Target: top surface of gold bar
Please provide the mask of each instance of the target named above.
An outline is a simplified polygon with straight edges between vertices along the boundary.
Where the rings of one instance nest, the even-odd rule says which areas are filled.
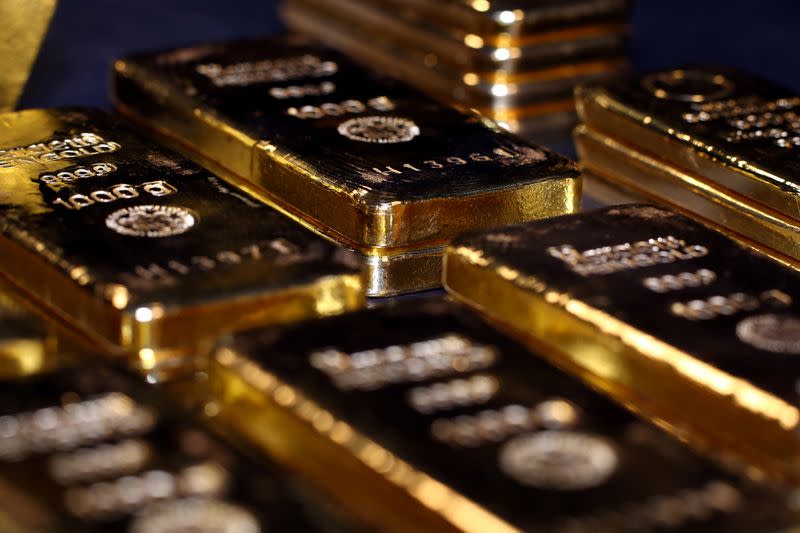
[[[248,182],[242,186],[328,236],[358,249],[385,248],[400,249],[438,246],[465,229],[490,226],[501,220],[524,220],[572,211],[576,205],[576,166],[566,159],[484,124],[476,115],[467,115],[444,106],[398,82],[382,78],[355,65],[341,55],[296,37],[282,39],[214,44],[134,57],[119,61],[116,66],[116,100],[120,110],[224,166]]]
[[[219,419],[232,420],[242,434],[277,453],[357,508],[374,513],[383,530],[498,532],[526,531],[589,532],[634,531],[651,531],[669,519],[675,531],[696,531],[702,527],[722,531],[770,530],[769,522],[782,523],[790,515],[779,500],[769,503],[757,489],[745,496],[748,490],[653,427],[630,416],[624,410],[514,342],[487,327],[477,316],[439,299],[424,299],[304,324],[244,333],[220,349],[210,370],[212,382],[228,387]],[[727,508],[689,514],[690,503],[704,498],[684,498],[681,494],[710,494],[715,486],[732,497]],[[663,498],[676,502],[668,517],[644,511]],[[276,409],[290,418],[279,418]]]
[[[517,44],[516,39],[530,33],[560,27],[566,27],[599,20],[620,19],[626,16],[632,4],[632,0],[548,0],[544,1],[518,0],[445,0],[439,1],[417,0],[376,0],[376,4],[394,9],[400,16],[413,20],[421,20],[441,26],[461,36],[471,35],[501,44]]]
[[[3,0],[0,4],[0,18],[3,24],[3,30],[0,36],[0,111],[9,111],[14,108],[25,86],[56,7],[57,0]]]
[[[800,150],[800,97],[771,83],[731,69],[709,67],[658,72],[620,81],[588,85],[578,91],[578,107],[582,120],[590,127],[623,142],[636,149],[653,154],[663,160],[796,219],[800,219],[800,164],[797,157]]]
[[[632,406],[675,427],[695,430],[706,441],[731,447],[779,476],[800,480],[797,392],[797,356],[800,352],[800,274],[791,270],[700,224],[665,208],[643,205],[629,205],[499,229],[455,239],[446,252],[444,282],[448,291],[530,340],[549,347],[546,353]]]
[[[131,133],[115,118],[98,111],[82,109],[29,110],[0,116],[0,271],[38,303],[96,338],[111,350],[174,347],[232,327],[338,312],[363,301],[360,268],[350,255],[306,231],[278,213],[196,165]]]

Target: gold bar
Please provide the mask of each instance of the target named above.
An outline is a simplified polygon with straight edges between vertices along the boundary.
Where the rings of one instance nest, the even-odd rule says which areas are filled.
[[[351,21],[336,10],[323,8],[320,3],[313,8],[298,2],[284,3],[281,13],[287,25],[300,32],[311,35],[330,46],[344,52],[363,64],[381,69],[432,95],[447,104],[458,103],[499,121],[504,120],[498,113],[514,113],[527,116],[543,113],[542,106],[567,99],[573,100],[574,87],[587,82],[611,79],[628,70],[628,60],[621,57],[603,57],[563,64],[555,64],[528,71],[507,73],[499,69],[470,73],[468,69],[431,62],[431,55],[427,52],[410,49],[401,42],[391,39],[386,32],[371,33],[368,38],[369,46],[365,45],[365,38],[352,30]]]
[[[3,35],[0,40],[0,112],[12,110],[20,97],[34,64],[57,4],[57,0],[3,0],[0,4],[0,19],[3,23]]]
[[[647,199],[668,205],[686,215],[695,218],[732,238],[739,240],[767,255],[796,268],[800,265],[800,243],[797,238],[800,233],[800,221],[768,208],[754,203],[734,192],[679,169],[581,124],[575,131],[574,135],[583,170]]]
[[[795,199],[800,190],[795,171],[796,152],[800,147],[800,98],[783,88],[731,69],[699,68],[658,72],[614,83],[590,85],[577,92],[578,108],[582,121],[590,128],[639,152],[705,181],[709,185],[736,193],[755,206],[759,205],[800,221],[800,205]]]
[[[48,532],[84,531],[101,532],[160,533],[182,531],[203,531],[260,533],[274,530],[319,532],[326,531],[360,531],[358,524],[298,478],[271,462],[250,459],[228,446],[179,409],[165,392],[146,385],[139,379],[93,360],[86,366],[6,384],[0,389],[0,492],[3,496],[0,523],[3,531]]]
[[[797,291],[799,274],[667,208],[629,204],[531,224],[502,228],[457,239],[448,248],[445,260],[444,284],[451,294],[501,324],[560,365],[572,371],[621,402],[695,444],[730,453],[774,477],[796,483],[800,478],[798,429],[800,422],[792,355],[800,349]]]
[[[123,113],[194,154],[228,169],[244,189],[318,233],[363,255],[385,285],[370,284],[368,295],[384,295],[439,286],[441,262],[432,261],[449,239],[464,230],[573,212],[578,206],[580,181],[575,166],[564,158],[510,136],[476,118],[442,106],[409,88],[362,70],[338,54],[294,36],[282,39],[205,45],[120,60],[116,63],[115,103]]]
[[[220,333],[238,328],[337,313],[363,305],[362,270],[353,256],[330,245],[195,164],[135,136],[116,119],[100,111],[81,109],[29,110],[0,115],[0,179],[4,185],[0,195],[0,272],[40,308],[78,329],[105,352],[133,356],[145,368],[151,368],[164,356],[191,351]]]
[[[628,27],[623,21],[589,24],[530,35],[523,44],[495,46],[476,35],[460,38],[443,31],[440,27],[406,20],[398,17],[396,12],[366,0],[289,0],[284,4],[307,8],[330,15],[334,15],[348,27],[349,33],[363,42],[391,41],[393,51],[412,50],[424,58],[424,64],[445,66],[477,74],[481,78],[495,77],[522,73],[558,64],[574,63],[591,59],[625,56],[628,37]]]
[[[447,29],[455,37],[462,39],[470,34],[480,37],[489,44],[497,46],[511,46],[523,44],[533,35],[549,31],[556,31],[582,24],[621,20],[626,18],[631,8],[631,0],[572,0],[542,3],[517,0],[447,0],[441,1],[415,0],[376,0],[375,4],[417,24],[431,24]]]
[[[47,371],[57,366],[58,342],[56,338],[41,320],[31,314],[16,297],[12,296],[11,289],[0,283],[0,379],[7,379],[32,375]]]
[[[506,337],[488,328],[477,316],[440,298],[428,298],[308,323],[241,334],[219,347],[209,368],[212,394],[220,408],[215,421],[223,431],[233,432],[313,480],[382,531],[460,531],[467,532],[558,531],[651,531],[667,522],[677,531],[694,530],[706,521],[720,531],[744,521],[743,531],[761,531],[798,520],[781,500],[771,498],[763,489],[722,473],[653,426],[639,420]],[[713,509],[704,496],[714,492],[727,494],[729,504]],[[666,514],[646,511],[664,498],[675,503]],[[689,513],[691,502],[702,502],[703,512]]]

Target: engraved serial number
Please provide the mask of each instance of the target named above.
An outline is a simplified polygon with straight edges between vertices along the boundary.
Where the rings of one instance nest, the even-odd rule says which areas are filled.
[[[462,156],[451,156],[414,162],[407,162],[394,165],[388,165],[382,168],[374,167],[371,170],[375,175],[380,176],[401,175],[405,173],[414,173],[425,172],[433,170],[445,170],[451,168],[468,165],[473,163],[494,162],[506,162],[524,157],[525,155],[508,148],[496,148],[491,152],[477,152]]]
[[[680,261],[685,261],[706,256],[710,251],[702,245],[688,245],[683,239],[678,239],[673,236],[667,236],[629,243],[625,243],[579,251],[571,245],[563,245],[547,248],[547,254],[563,262],[574,272],[584,277],[596,275],[607,275],[626,270],[631,270]]]
[[[177,189],[165,181],[160,180],[149,182],[138,185],[120,184],[115,185],[107,189],[99,189],[86,194],[74,194],[65,199],[59,198],[53,201],[53,205],[58,205],[66,208],[70,210],[79,210],[98,203],[110,203],[120,200],[138,198],[141,194],[145,194],[156,197],[168,196],[177,192]]]
[[[337,103],[329,102],[318,105],[320,106],[309,105],[298,107],[291,107],[287,109],[286,114],[302,120],[317,119],[328,117],[341,116],[347,114],[356,114],[363,113],[369,110],[388,111],[395,109],[395,105],[393,101],[385,96],[379,96],[363,102],[359,100],[350,99]]]

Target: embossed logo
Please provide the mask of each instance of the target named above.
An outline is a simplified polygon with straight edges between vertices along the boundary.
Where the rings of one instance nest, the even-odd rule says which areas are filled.
[[[340,124],[338,128],[339,133],[351,140],[370,143],[389,144],[407,142],[420,135],[420,129],[413,121],[404,118],[387,116],[368,116],[350,119]]]
[[[501,450],[499,460],[501,469],[509,476],[524,485],[547,490],[581,490],[595,487],[605,482],[616,471],[618,463],[617,451],[604,439],[590,434],[567,431],[550,430],[521,435],[508,441]]]
[[[700,71],[672,70],[674,71],[656,73],[645,77],[642,81],[643,87],[660,99],[699,103],[724,98],[734,93],[735,84],[720,74],[714,74]]]
[[[736,334],[740,340],[761,350],[777,353],[788,354],[800,354],[800,318],[787,315],[765,314],[746,318],[739,322],[736,328]]]
[[[196,225],[197,218],[190,210],[181,207],[150,205],[139,205],[118,210],[108,216],[106,220],[106,226],[117,233],[128,236],[156,238],[173,236],[183,234]]]

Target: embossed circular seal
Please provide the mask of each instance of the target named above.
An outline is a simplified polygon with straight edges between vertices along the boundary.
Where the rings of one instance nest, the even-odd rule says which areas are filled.
[[[197,498],[171,501],[155,505],[147,508],[135,519],[130,528],[130,533],[171,533],[180,532],[207,533],[260,533],[261,529],[256,518],[244,508],[222,501]]]
[[[674,71],[656,73],[646,76],[642,81],[642,85],[655,96],[661,99],[700,103],[708,101],[721,99],[731,95],[734,91],[735,85],[723,75],[691,70],[672,70]]]
[[[788,315],[765,314],[745,318],[737,324],[736,331],[738,338],[744,342],[761,350],[777,353],[788,354],[800,354],[800,318]]]
[[[197,221],[196,217],[190,210],[180,207],[152,205],[141,205],[121,209],[109,215],[106,219],[106,227],[120,234],[129,236],[157,238],[173,236],[183,234],[193,227]]]
[[[338,127],[338,132],[348,139],[361,142],[387,144],[408,142],[420,134],[420,129],[413,121],[404,118],[388,116],[367,116],[354,118],[341,123]]]
[[[545,490],[581,490],[595,487],[605,482],[616,470],[618,463],[618,454],[607,440],[590,434],[568,431],[549,430],[521,435],[512,439],[504,445],[500,452],[499,461],[502,471],[521,484]]]

